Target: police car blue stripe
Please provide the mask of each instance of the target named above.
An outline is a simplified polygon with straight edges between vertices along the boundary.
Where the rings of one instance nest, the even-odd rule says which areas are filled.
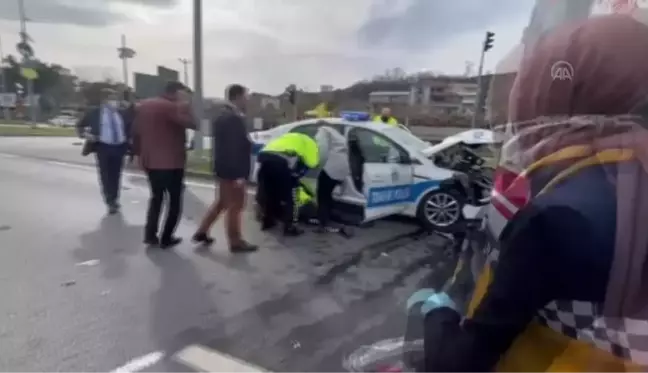
[[[258,154],[264,146],[266,144],[254,143],[252,145],[252,155],[258,155]]]
[[[422,194],[430,190],[433,190],[439,187],[441,181],[435,180],[430,180],[412,184],[370,188],[367,204],[367,208],[371,208],[382,207],[402,203],[413,203],[417,201]]]

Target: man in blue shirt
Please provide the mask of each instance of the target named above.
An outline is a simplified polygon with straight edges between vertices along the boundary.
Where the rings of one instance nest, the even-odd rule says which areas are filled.
[[[129,151],[131,141],[130,130],[132,119],[132,115],[127,115],[120,109],[119,100],[115,91],[106,88],[102,93],[102,97],[100,105],[88,111],[79,122],[77,126],[78,136],[86,139],[86,145],[84,149],[84,154],[95,153],[96,157],[102,193],[110,214],[118,213],[120,207],[119,198],[120,181],[124,163],[124,158]]]

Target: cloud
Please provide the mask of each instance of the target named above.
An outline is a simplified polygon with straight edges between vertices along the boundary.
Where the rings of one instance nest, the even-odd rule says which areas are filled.
[[[516,43],[527,20],[532,1],[508,0],[349,0],[203,0],[204,82],[206,94],[221,95],[225,86],[233,82],[240,82],[260,91],[278,94],[290,83],[316,90],[322,83],[341,87],[391,68],[440,70],[454,73],[463,71],[464,60],[478,60],[477,49],[486,28],[497,32],[495,47],[489,54],[488,60],[496,60],[497,53],[505,54]],[[157,64],[181,70],[178,58],[192,58],[192,0],[26,0],[30,18],[29,33],[35,40],[36,53],[40,58],[61,63],[72,68],[81,67],[86,76],[97,70],[97,80],[110,71],[118,80],[121,76],[121,64],[115,55],[122,32],[127,35],[129,45],[137,51],[137,56],[129,62],[130,70],[153,73]],[[16,19],[17,9],[14,1],[0,0],[0,18]],[[0,21],[0,33],[7,32],[7,45],[15,44],[17,23]]]
[[[31,22],[59,24],[72,24],[93,27],[100,27],[126,21],[132,18],[128,14],[115,9],[115,5],[121,4],[160,7],[170,8],[178,4],[178,0],[59,0],[24,0],[26,15]],[[2,0],[0,4],[0,18],[15,21],[19,20],[19,9],[18,0]]]
[[[435,1],[425,0],[407,0],[399,2],[400,11],[392,11],[388,14],[381,15],[380,10],[385,9],[393,0],[382,0],[374,3],[372,13],[376,15],[371,17],[358,29],[358,43],[360,47],[397,49],[410,52],[425,51],[458,35],[473,31],[485,31],[487,27],[499,21],[513,18],[523,14],[528,14],[529,2],[517,0],[499,0],[495,1],[473,0],[460,0],[456,1],[440,0]]]

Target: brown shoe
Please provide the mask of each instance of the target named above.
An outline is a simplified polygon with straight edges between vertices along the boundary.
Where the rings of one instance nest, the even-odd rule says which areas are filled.
[[[241,243],[234,245],[230,247],[230,251],[233,253],[245,253],[254,252],[258,250],[258,246],[256,245],[251,244],[245,241],[242,241]]]

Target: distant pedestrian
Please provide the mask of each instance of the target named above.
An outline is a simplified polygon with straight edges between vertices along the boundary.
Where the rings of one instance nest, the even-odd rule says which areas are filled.
[[[226,93],[228,102],[224,110],[213,123],[212,127],[213,149],[213,171],[218,184],[218,200],[213,202],[193,238],[195,243],[210,244],[214,241],[208,233],[222,212],[226,211],[226,230],[231,252],[235,253],[256,251],[258,247],[249,243],[243,239],[241,231],[241,215],[245,205],[246,186],[251,170],[251,161],[252,144],[247,131],[244,115],[248,99],[246,88],[235,83],[229,87]]]
[[[132,116],[127,115],[119,106],[120,102],[115,91],[110,89],[106,89],[101,92],[101,101],[100,105],[86,112],[77,125],[78,136],[86,139],[82,154],[87,155],[92,153],[96,154],[97,165],[102,194],[110,214],[116,213],[120,210],[119,198],[120,184],[125,155],[130,151]]]
[[[173,247],[181,242],[181,238],[174,236],[182,211],[182,198],[186,160],[186,129],[195,129],[195,124],[190,111],[188,88],[178,82],[167,83],[161,96],[141,101],[136,108],[133,137],[133,146],[134,152],[139,158],[141,167],[147,174],[151,192],[146,221],[144,236],[144,242],[149,245],[159,245],[164,249]],[[158,237],[160,213],[165,196],[168,204],[167,215],[162,234]]]

